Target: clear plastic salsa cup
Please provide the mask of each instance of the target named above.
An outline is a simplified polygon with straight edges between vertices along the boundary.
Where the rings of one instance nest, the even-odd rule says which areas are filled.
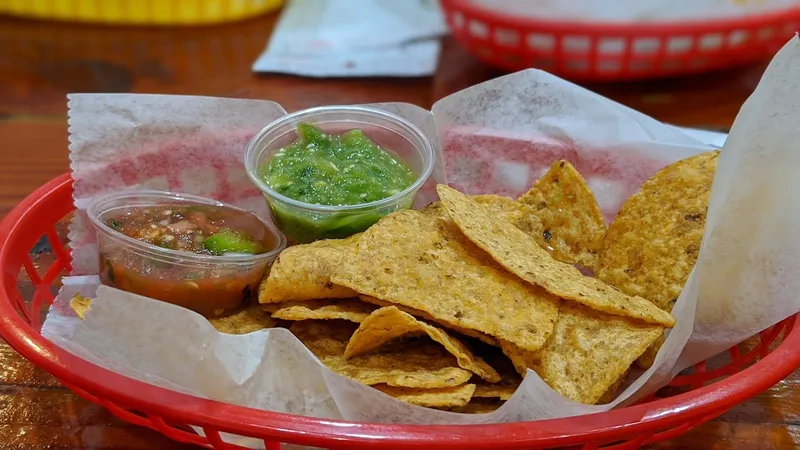
[[[100,277],[102,283],[119,289],[181,306],[197,312],[209,318],[221,317],[241,310],[258,290],[258,285],[279,253],[286,247],[286,239],[275,227],[247,211],[225,203],[193,195],[144,190],[123,192],[97,198],[87,207],[87,213],[96,231],[100,263]],[[262,244],[265,252],[257,254],[201,254],[164,248],[126,235],[112,228],[107,223],[140,208],[156,208],[166,206],[191,207],[206,210],[210,207],[223,218],[225,213],[236,214],[236,221],[263,231],[263,235],[252,236]]]
[[[431,143],[421,130],[401,117],[381,110],[358,106],[329,106],[302,110],[283,117],[267,125],[251,139],[247,147],[245,159],[246,170],[252,181],[265,194],[276,224],[292,243],[307,243],[322,239],[335,239],[344,238],[367,229],[381,218],[397,210],[410,208],[420,188],[431,175],[435,162]],[[359,129],[382,149],[407,165],[417,178],[407,188],[396,194],[380,200],[356,205],[328,205],[307,203],[285,196],[273,189],[261,178],[260,171],[279,150],[292,144],[298,139],[297,126],[303,123],[312,124],[327,133],[340,133],[355,129]]]

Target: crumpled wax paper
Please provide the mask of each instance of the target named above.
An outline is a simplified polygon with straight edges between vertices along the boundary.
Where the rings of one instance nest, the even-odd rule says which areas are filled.
[[[643,22],[685,20],[689,21],[721,19],[787,10],[797,8],[800,4],[797,0],[649,0],[645,1],[633,0],[605,0],[601,1],[585,0],[562,1],[558,0],[469,0],[473,4],[491,10],[518,17],[532,17],[558,20]]]
[[[240,336],[221,335],[202,317],[190,311],[97,284],[95,276],[68,278],[41,330],[53,343],[94,363],[148,383],[232,404],[320,417],[362,421],[427,424],[503,422],[562,417],[602,411],[639,399],[667,383],[678,371],[743,340],[799,311],[800,243],[795,236],[800,220],[800,201],[792,183],[800,179],[800,156],[795,150],[800,100],[800,40],[796,36],[777,54],[751,98],[744,105],[722,150],[711,197],[706,232],[697,264],[672,312],[678,320],[652,367],[630,383],[613,403],[606,405],[579,405],[558,395],[531,370],[514,396],[493,414],[466,415],[411,406],[328,371],[287,330],[271,329]],[[390,107],[418,122],[429,133],[438,130],[436,182],[447,181],[467,193],[521,194],[557,158],[568,158],[588,180],[609,220],[643,181],[668,163],[712,148],[672,127],[548,74],[531,70],[499,78],[451,95],[435,104],[432,117],[416,106],[394,104]],[[231,182],[242,178],[243,168],[231,161],[241,160],[247,136],[283,110],[270,102],[182,97],[85,95],[70,97],[71,158],[76,179],[76,204],[80,209],[90,197],[133,186],[148,186],[157,181],[167,187],[264,208],[251,197],[252,187]],[[94,293],[92,307],[85,320],[77,319],[67,305],[72,292]],[[79,256],[92,242],[79,220],[73,226],[73,253]],[[179,169],[169,152],[178,152],[192,162],[190,171],[171,175],[167,172]],[[92,273],[91,260],[76,258],[78,272]],[[217,150],[231,157],[213,156]]]

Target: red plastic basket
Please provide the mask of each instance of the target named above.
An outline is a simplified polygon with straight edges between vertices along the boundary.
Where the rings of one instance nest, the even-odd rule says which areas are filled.
[[[630,449],[681,435],[696,425],[718,416],[733,406],[767,389],[790,374],[800,363],[800,327],[794,328],[794,316],[724,354],[700,364],[675,379],[668,388],[641,404],[604,413],[573,418],[533,422],[466,426],[417,426],[342,422],[250,409],[191,396],[155,387],[114,373],[92,364],[53,345],[40,335],[40,318],[54,298],[54,289],[61,274],[69,270],[69,256],[56,228],[72,210],[72,181],[67,173],[43,186],[20,203],[0,224],[0,268],[4,276],[0,288],[0,335],[16,350],[35,364],[49,372],[80,396],[103,406],[124,420],[156,430],[177,441],[226,450],[243,448],[223,442],[220,432],[261,439],[269,450],[278,450],[281,442],[336,449],[527,449],[572,446],[585,449]],[[44,234],[50,242],[55,259],[49,267],[37,269],[31,257],[31,250]],[[192,432],[189,425],[203,428],[205,437]]]
[[[516,16],[486,9],[468,0],[442,0],[441,4],[453,36],[472,53],[486,63],[511,71],[529,68],[539,68],[565,78],[587,81],[610,81],[644,79],[689,74],[730,67],[770,57],[800,28],[800,7],[759,15],[712,21],[696,21],[637,23],[559,21]]]

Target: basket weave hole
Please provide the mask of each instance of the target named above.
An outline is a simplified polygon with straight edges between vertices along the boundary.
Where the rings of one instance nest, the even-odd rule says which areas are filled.
[[[42,235],[30,250],[27,256],[23,261],[23,266],[17,278],[17,290],[20,296],[21,303],[20,307],[25,309],[25,315],[31,325],[37,328],[41,323],[49,306],[53,301],[60,285],[61,276],[64,272],[66,261],[68,257],[54,229]]]
[[[527,45],[533,49],[545,52],[550,52],[554,49],[555,39],[553,35],[547,34],[536,33],[532,33],[527,36],[526,41]]]
[[[551,70],[555,68],[555,61],[550,58],[535,58],[532,62],[532,67],[538,68],[544,70]]]
[[[598,71],[604,73],[613,73],[620,72],[622,68],[621,62],[616,60],[603,60],[598,62],[596,67]]]
[[[661,69],[667,72],[673,72],[677,71],[681,69],[682,65],[680,60],[672,59],[666,59],[661,62]]]
[[[589,67],[589,62],[585,59],[570,59],[566,61],[565,67],[568,71],[573,72],[586,72]]]
[[[723,43],[723,36],[719,33],[712,33],[701,36],[699,43],[699,49],[706,52],[710,51],[714,51],[720,49]]]
[[[494,39],[497,44],[503,46],[515,46],[519,45],[520,39],[520,34],[516,30],[506,29],[499,28],[495,30],[495,34]]]
[[[629,65],[629,71],[634,72],[645,72],[653,69],[653,62],[648,60],[632,60]]]
[[[732,47],[738,46],[743,44],[747,42],[750,37],[750,33],[746,30],[741,29],[735,30],[731,32],[728,36],[728,45]]]
[[[694,41],[693,37],[689,36],[672,36],[668,41],[666,51],[669,54],[676,54],[687,53],[691,51],[693,47]]]
[[[589,52],[591,47],[591,39],[586,36],[568,35],[563,38],[563,49],[565,52],[572,53],[585,54]]]
[[[604,37],[606,38],[601,38],[598,44],[598,52],[601,54],[615,55],[623,53],[626,47],[626,43],[624,39],[620,37]]]
[[[637,38],[633,41],[633,53],[638,55],[647,54],[651,54],[656,53],[659,51],[661,44],[661,39],[654,37],[643,37]]]
[[[775,33],[775,29],[772,27],[769,26],[761,28],[757,31],[757,39],[761,41],[767,40],[771,38]]]
[[[474,37],[478,38],[485,39],[489,36],[489,26],[482,22],[474,19],[470,20],[468,29],[470,34]]]

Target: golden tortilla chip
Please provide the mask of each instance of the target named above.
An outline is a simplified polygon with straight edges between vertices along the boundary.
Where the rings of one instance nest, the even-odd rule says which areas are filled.
[[[587,404],[595,404],[623,375],[629,367],[664,330],[661,325],[644,324],[620,316],[605,314],[571,302],[562,302],[560,308],[555,330],[545,347],[538,354],[533,369],[555,390],[571,400]]]
[[[467,382],[473,373],[459,367],[455,357],[444,351],[441,346],[429,340],[420,340],[402,343],[381,353],[366,355],[345,359],[344,354],[348,342],[358,325],[344,321],[311,321],[307,320],[293,323],[290,330],[322,363],[336,373],[368,385],[383,384],[394,386],[417,388],[439,388],[459,386]]]
[[[427,313],[422,311],[400,305],[393,305],[392,303],[383,301],[366,295],[360,295],[359,298],[365,302],[384,307],[389,306],[395,306],[400,310],[416,317],[419,317],[427,321],[434,322],[462,335],[478,339],[483,342],[489,345],[495,346],[499,345],[498,341],[493,337],[477,331],[463,328],[449,324],[435,319],[434,317]]]
[[[500,344],[503,353],[508,357],[517,373],[523,377],[526,375],[528,368],[533,368],[537,363],[539,351],[532,352],[521,349],[512,343],[505,341],[501,341]]]
[[[359,241],[351,262],[340,266],[331,277],[334,282],[383,301],[425,312],[446,326],[473,330],[514,343],[522,348],[535,350],[541,347],[551,332],[557,313],[559,299],[534,286],[528,285],[506,271],[462,235],[450,221],[411,210],[402,210],[385,217],[365,232]]]
[[[229,334],[246,334],[257,331],[262,329],[271,328],[276,325],[276,321],[269,316],[269,314],[262,310],[259,305],[252,305],[245,309],[229,316],[219,318],[209,319],[209,321],[216,330],[222,333]]]
[[[76,293],[70,300],[69,304],[70,308],[74,311],[80,320],[84,320],[86,315],[91,309],[91,299],[80,295]]]
[[[640,356],[636,363],[640,367],[646,369],[652,366],[659,351],[661,347],[664,343],[666,339],[666,335],[662,335]]]
[[[645,299],[638,297],[631,297],[597,279],[585,276],[572,265],[555,260],[528,235],[514,227],[508,227],[506,223],[493,217],[482,207],[463,194],[440,184],[437,189],[444,205],[451,218],[465,235],[504,267],[532,285],[540,286],[555,296],[578,302],[596,310],[674,327],[675,319],[668,313],[661,310]],[[520,346],[516,342],[500,337],[527,351],[536,350]]]
[[[262,305],[263,310],[271,312],[273,318],[292,321],[312,319],[316,320],[337,319],[348,320],[352,322],[360,323],[372,313],[377,308],[373,305],[362,301],[357,299],[330,299],[310,300],[297,302],[275,303]]]
[[[330,276],[334,269],[342,263],[345,257],[354,247],[360,236],[359,234],[340,240],[322,240],[308,244],[292,246],[282,252],[274,263],[268,275],[262,282],[259,289],[259,303],[273,303],[293,300],[297,301],[336,298],[350,298],[358,296],[354,291],[334,284],[330,281]]]
[[[704,231],[709,198],[718,159],[719,151],[712,151],[681,160],[663,169],[646,181],[640,190],[628,199],[611,225],[601,251],[598,277],[626,292],[631,292],[649,299],[664,310],[671,311],[697,260]],[[664,339],[662,338],[637,361],[640,366],[646,368],[652,364]]]
[[[473,393],[473,397],[469,403],[463,406],[451,408],[449,411],[468,414],[487,414],[495,411],[504,404],[504,401],[498,401],[497,399],[481,398],[477,398]],[[478,390],[476,387],[476,393]]]
[[[476,386],[472,384],[464,384],[464,385],[446,388],[430,389],[425,389],[396,387],[385,385],[375,385],[373,387],[390,396],[407,403],[419,406],[434,408],[447,408],[463,406],[469,403]]]
[[[345,351],[345,357],[350,358],[367,353],[378,348],[391,341],[404,336],[415,335],[426,335],[443,346],[449,353],[456,357],[459,366],[474,373],[485,380],[492,382],[499,382],[501,377],[493,368],[480,358],[475,356],[463,342],[447,334],[444,330],[421,321],[393,306],[379,308],[363,321],[351,338]]]
[[[499,218],[514,225],[521,230],[528,234],[537,237],[542,235],[542,226],[533,209],[528,205],[516,201],[510,198],[496,195],[489,194],[487,195],[479,195],[471,197],[478,203],[482,205],[494,215]],[[438,217],[449,218],[440,201],[436,201],[423,208],[421,212],[428,215]],[[542,246],[546,245],[542,239]]]
[[[610,226],[603,242],[597,276],[604,281],[631,295],[644,297],[663,309],[670,311],[697,260],[705,226],[711,187],[720,151],[713,151],[694,156],[677,162],[661,170],[643,184],[640,190],[626,201]]]
[[[478,398],[496,398],[504,401],[509,399],[516,391],[522,382],[522,379],[514,374],[516,376],[510,377],[504,377],[499,383],[488,383],[482,380],[476,380],[476,388],[473,397]]]
[[[531,206],[542,227],[539,234],[534,236],[539,244],[550,252],[556,260],[572,264],[579,264],[585,267],[594,269],[597,265],[598,255],[606,229],[604,218],[593,192],[588,187],[585,180],[569,162],[562,160],[553,163],[547,173],[535,183],[529,191],[519,198],[520,202]]]
[[[596,404],[607,404],[615,400],[619,394],[620,389],[624,383],[630,370],[630,366],[607,390],[601,397]],[[648,349],[653,347],[651,345]]]
[[[619,213],[609,227],[601,249],[597,274],[598,278],[630,295],[638,295],[649,300],[665,311],[671,311],[697,260],[704,231],[711,188],[720,151],[711,151],[679,161],[661,170],[643,184],[640,190],[624,203]],[[638,363],[643,369],[651,366],[664,339],[662,338],[639,359]]]

